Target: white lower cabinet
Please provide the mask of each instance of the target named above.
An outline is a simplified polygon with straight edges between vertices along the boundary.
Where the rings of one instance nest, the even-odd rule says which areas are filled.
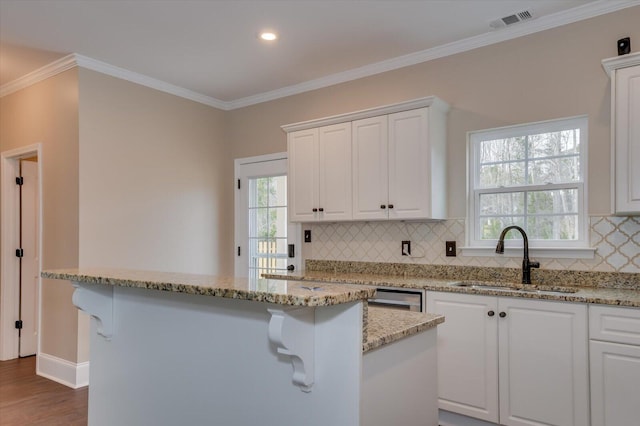
[[[445,321],[438,329],[438,380],[440,409],[503,425],[528,425],[584,426],[589,424],[589,410],[587,312],[587,305],[526,299],[437,292],[427,292],[427,311],[445,315]]]
[[[591,306],[589,310],[590,332],[591,409],[593,426],[626,426],[640,424],[640,310],[636,309],[600,306]]]
[[[427,312],[444,314],[445,322],[438,327],[438,386],[439,408],[492,422],[498,422],[498,370],[497,298],[471,295],[448,293],[427,292]],[[492,311],[494,316],[487,316]]]

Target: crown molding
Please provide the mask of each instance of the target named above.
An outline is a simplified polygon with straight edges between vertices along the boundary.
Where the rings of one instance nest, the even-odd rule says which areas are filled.
[[[284,125],[280,127],[287,133],[318,127],[320,127],[384,115],[426,107],[434,108],[446,114],[450,108],[449,104],[435,96],[420,98],[398,103],[342,114],[301,122]]]
[[[17,79],[0,86],[0,98],[32,85],[70,69],[76,67],[76,63],[74,55],[70,54],[33,71]]]
[[[640,0],[599,0],[562,12],[537,18],[508,27],[429,49],[405,55],[294,85],[231,101],[224,101],[208,96],[138,73],[118,67],[78,54],[70,54],[13,81],[0,86],[0,98],[77,66],[122,79],[223,110],[232,110],[327,87],[448,56],[516,38],[635,6],[640,5]]]
[[[80,67],[118,78],[200,103],[220,109],[229,110],[228,103],[175,85],[115,66],[79,54],[73,53],[42,67],[0,87],[0,97],[8,95],[75,67]]]
[[[145,75],[112,65],[101,61],[77,54],[74,54],[78,66],[87,69],[125,80],[154,89],[203,104],[219,109],[228,110],[227,102],[222,101],[212,97],[159,80]]]
[[[630,54],[609,58],[602,60],[602,65],[605,71],[610,78],[613,71],[622,68],[633,66],[640,65],[640,52],[636,52]]]

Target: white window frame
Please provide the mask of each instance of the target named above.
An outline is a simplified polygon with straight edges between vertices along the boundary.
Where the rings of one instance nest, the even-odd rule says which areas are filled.
[[[467,154],[468,158],[467,181],[467,199],[466,246],[462,250],[462,254],[466,256],[495,256],[495,249],[497,240],[480,240],[477,235],[479,222],[479,198],[481,193],[512,192],[515,188],[507,187],[487,189],[481,189],[477,188],[479,165],[479,145],[480,141],[499,139],[530,134],[535,134],[551,132],[573,128],[580,128],[580,165],[581,181],[566,184],[526,185],[528,191],[573,188],[578,190],[578,219],[579,239],[568,241],[555,241],[529,239],[529,248],[532,255],[537,257],[568,258],[593,258],[595,254],[595,249],[589,247],[589,220],[587,212],[588,205],[587,198],[588,120],[587,116],[571,117],[484,130],[468,132],[467,137]],[[505,256],[522,257],[522,239],[516,240],[505,240]]]

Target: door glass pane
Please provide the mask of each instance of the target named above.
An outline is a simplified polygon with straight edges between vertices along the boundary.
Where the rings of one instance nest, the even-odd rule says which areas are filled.
[[[286,176],[270,176],[249,179],[249,277],[259,277],[265,273],[281,273],[286,272],[287,262],[287,199]]]

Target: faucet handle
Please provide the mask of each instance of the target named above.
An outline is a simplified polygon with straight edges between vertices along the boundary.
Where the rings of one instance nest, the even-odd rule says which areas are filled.
[[[529,266],[532,268],[540,268],[540,262],[535,261],[533,262],[529,262]]]

